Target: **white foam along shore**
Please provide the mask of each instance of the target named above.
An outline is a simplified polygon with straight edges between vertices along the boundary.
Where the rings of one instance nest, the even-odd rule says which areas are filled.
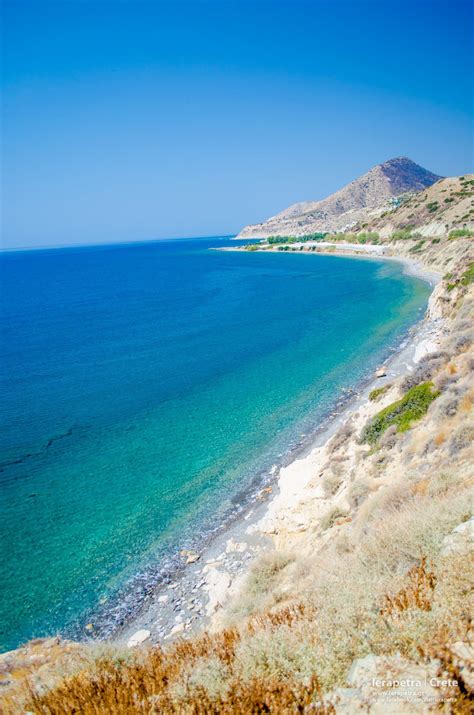
[[[438,349],[440,342],[445,331],[444,322],[434,308],[433,292],[424,318],[412,327],[408,336],[383,367],[383,376],[374,376],[344,404],[342,411],[332,413],[324,426],[289,464],[273,472],[273,484],[262,489],[255,502],[234,524],[214,538],[211,544],[200,554],[196,554],[175,580],[160,587],[137,615],[133,617],[116,635],[114,640],[133,648],[137,643],[166,643],[176,638],[221,626],[226,605],[241,589],[251,564],[262,551],[276,549],[282,541],[307,528],[305,505],[311,501],[313,517],[315,500],[323,512],[328,506],[320,486],[314,486],[314,476],[320,472],[327,459],[326,451],[327,443],[342,424],[351,418],[357,430],[381,407],[367,398],[374,385],[381,387],[410,372],[425,355]],[[406,273],[426,281],[433,287],[441,280],[440,273],[426,269],[413,259],[360,250],[368,247],[356,245],[357,255],[345,251],[337,254],[331,251],[330,255],[348,255],[360,257],[400,261]]]

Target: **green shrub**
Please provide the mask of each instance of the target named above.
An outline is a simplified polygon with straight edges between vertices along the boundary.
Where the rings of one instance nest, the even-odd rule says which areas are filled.
[[[372,401],[377,401],[379,397],[385,393],[391,386],[391,384],[387,384],[383,386],[378,388],[373,389],[369,394],[369,400]]]
[[[425,242],[425,240],[420,240],[413,246],[409,249],[409,252],[413,253],[420,252]]]
[[[433,213],[439,209],[439,203],[436,201],[435,201],[427,204],[427,208],[429,212]]]
[[[359,243],[363,244],[367,243],[376,244],[379,242],[379,234],[376,232],[362,232],[356,235],[356,239]]]
[[[391,239],[394,241],[400,240],[404,240],[412,238],[412,228],[410,227],[405,227],[407,228],[400,229],[396,231],[392,234]]]
[[[249,244],[244,247],[246,251],[256,251],[259,249],[259,245],[257,244]]]
[[[292,236],[274,235],[273,236],[269,236],[267,239],[267,243],[271,245],[279,244],[292,243],[296,242],[296,237]]]
[[[361,442],[365,442],[372,445],[376,444],[379,438],[388,427],[392,425],[396,426],[398,432],[404,432],[410,428],[412,421],[419,419],[426,413],[431,402],[439,395],[439,391],[433,391],[433,382],[426,382],[415,386],[408,390],[404,396],[399,400],[386,407],[371,419],[364,428],[361,437]]]
[[[467,286],[471,285],[474,281],[474,262],[471,262],[466,270],[459,279],[455,280],[452,282],[448,283],[446,287],[449,292],[460,286]],[[454,278],[452,274],[448,273],[443,277],[446,279]]]
[[[278,244],[287,244],[304,242],[313,241],[320,241],[324,239],[327,234],[323,232],[316,232],[314,233],[306,234],[299,236],[271,235],[267,238],[267,242],[271,245]]]
[[[473,283],[474,281],[474,262],[471,262],[468,268],[462,276],[460,282],[463,286],[467,286]]]
[[[464,228],[459,228],[461,229],[455,229],[451,230],[449,234],[449,238],[452,239],[460,237],[467,237],[473,235],[473,234],[472,230]]]
[[[433,238],[431,242],[433,243],[431,244],[436,244],[440,243],[441,239],[439,237],[437,238]]]
[[[339,232],[337,233],[331,233],[326,235],[325,240],[330,242],[334,242],[341,241],[352,243],[356,242],[357,240],[356,234],[350,233]]]
[[[318,241],[322,240],[326,237],[327,233],[325,232],[313,232],[315,233],[306,234],[301,238],[305,241]]]

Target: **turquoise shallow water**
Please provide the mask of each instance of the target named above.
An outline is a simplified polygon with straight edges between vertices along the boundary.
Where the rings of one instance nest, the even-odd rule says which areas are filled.
[[[101,618],[105,631],[122,618],[169,566],[177,549],[202,542],[242,500],[256,474],[262,475],[314,428],[339,396],[373,370],[425,309],[429,288],[422,282],[404,275],[398,264],[324,256],[210,251],[208,247],[228,245],[226,239],[201,239],[89,248],[10,253],[2,255],[2,423],[0,615],[0,647],[9,648],[30,637],[58,631],[80,636],[89,618]]]

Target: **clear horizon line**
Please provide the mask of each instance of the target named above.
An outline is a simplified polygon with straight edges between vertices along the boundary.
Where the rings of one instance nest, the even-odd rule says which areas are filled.
[[[177,237],[166,237],[119,241],[106,241],[98,243],[91,243],[87,242],[83,243],[59,244],[31,246],[8,247],[0,246],[0,253],[6,253],[32,251],[59,250],[78,248],[83,248],[132,245],[154,243],[164,241],[170,241],[191,240],[227,238],[232,237],[237,235],[237,233],[229,233],[227,234],[221,234]]]

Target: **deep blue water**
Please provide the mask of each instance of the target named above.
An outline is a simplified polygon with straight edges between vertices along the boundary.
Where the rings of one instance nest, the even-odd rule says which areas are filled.
[[[8,253],[1,256],[2,300],[1,504],[0,643],[4,650],[28,638],[58,631],[79,634],[99,606],[110,621],[121,617],[116,594],[128,584],[128,595],[138,602],[144,586],[178,549],[195,542],[223,521],[257,473],[267,470],[305,433],[312,431],[341,393],[371,372],[424,310],[429,291],[423,282],[404,275],[397,264],[326,256],[212,251],[208,247],[229,245],[226,239],[195,239],[124,245]]]

